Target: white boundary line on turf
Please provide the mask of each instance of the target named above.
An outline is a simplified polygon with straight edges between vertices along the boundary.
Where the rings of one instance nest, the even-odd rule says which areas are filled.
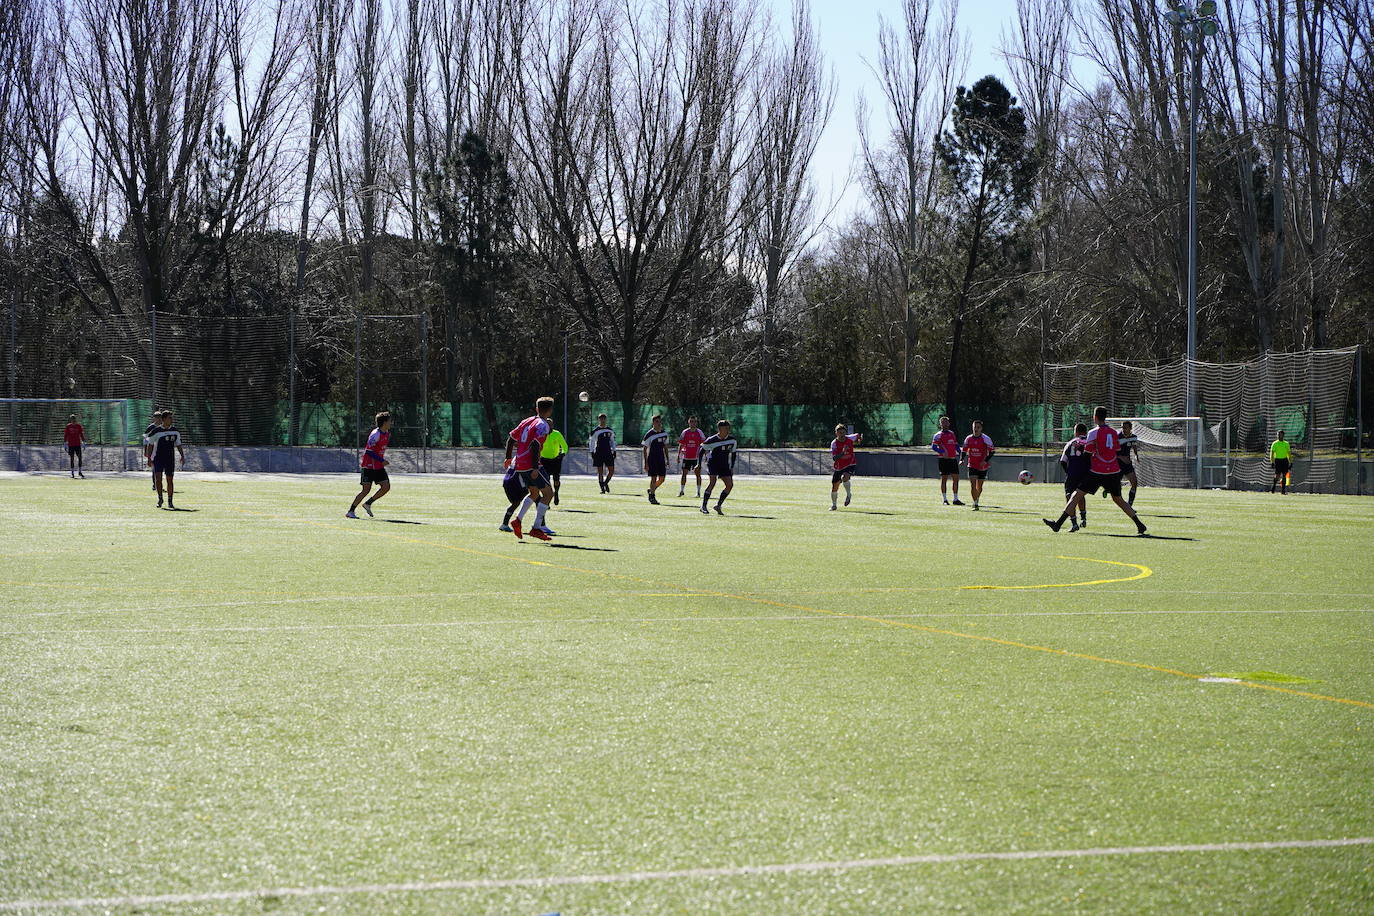
[[[498,618],[444,621],[413,621],[329,624],[294,624],[212,627],[143,627],[66,628],[35,630],[0,630],[0,635],[16,638],[65,636],[76,634],[162,634],[324,631],[347,630],[451,628],[490,626],[533,626],[585,624],[705,623],[720,622],[835,622],[853,619],[847,616],[794,615],[615,617],[572,618]],[[1044,617],[1083,616],[1102,617],[1140,615],[1162,616],[1223,615],[1255,615],[1278,616],[1293,614],[1374,614],[1374,608],[1313,609],[1207,610],[1048,611],[1044,612],[934,613],[883,613],[884,618],[898,619],[950,618],[972,620],[988,617]]]
[[[734,866],[521,878],[482,878],[367,884],[269,888],[231,891],[130,896],[0,901],[0,911],[101,907],[131,907],[235,901],[280,897],[300,898],[329,896],[527,888],[545,888],[674,880],[796,874],[989,861],[1015,861],[1169,854],[1332,848],[1374,845],[1374,836],[1336,839],[1113,847],[1077,849],[950,853],[862,859]]]

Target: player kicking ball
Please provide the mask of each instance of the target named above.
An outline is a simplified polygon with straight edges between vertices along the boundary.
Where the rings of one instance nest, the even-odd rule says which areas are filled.
[[[723,488],[713,510],[719,515],[723,515],[722,504],[733,489],[733,473],[737,452],[737,442],[731,433],[731,424],[722,418],[717,425],[717,433],[703,441],[701,448],[706,457],[709,479],[701,506],[701,514],[709,514],[709,504],[711,495],[718,479],[722,482]]]
[[[972,432],[963,442],[962,449],[969,476],[973,511],[980,510],[979,502],[990,466],[990,462],[995,453],[994,443],[983,431],[983,423],[979,419],[972,422]]]
[[[532,505],[536,507],[535,522],[529,533],[538,540],[548,541],[555,533],[545,525],[545,515],[552,498],[553,491],[539,465],[539,456],[551,429],[550,419],[554,405],[553,397],[541,397],[535,402],[536,414],[524,420],[509,434],[506,446],[505,468],[514,470],[518,483],[527,494],[519,511],[509,524],[517,539],[523,539],[523,522],[525,514]]]
[[[389,476],[385,466],[390,462],[384,456],[389,443],[392,418],[388,410],[375,414],[375,428],[369,435],[361,461],[361,488],[344,517],[357,519],[356,510],[360,504],[369,517],[375,517],[371,506],[390,491]],[[374,484],[378,485],[378,493],[367,498]]]
[[[959,468],[961,455],[958,437],[951,427],[951,419],[947,416],[940,416],[939,421],[939,428],[932,440],[931,447],[938,457],[938,467],[940,475],[940,486],[943,505],[952,505],[948,496],[947,486],[952,480],[953,498],[953,506],[965,505],[959,500],[958,493],[960,478]]]
[[[845,424],[837,424],[835,428],[835,437],[830,446],[833,464],[831,502],[831,511],[837,511],[838,490],[842,484],[846,493],[844,505],[849,506],[852,500],[851,478],[858,467],[854,449],[862,440],[862,434],[848,434]]]
[[[699,427],[698,417],[692,416],[687,419],[688,427],[681,432],[678,442],[678,458],[681,470],[679,498],[685,496],[685,488],[689,471],[695,471],[696,487],[696,494],[699,499],[702,494],[702,475],[700,457],[701,444],[705,441],[706,435]]]
[[[655,492],[663,483],[666,478],[668,459],[667,450],[668,434],[664,428],[662,415],[655,414],[651,420],[651,429],[645,433],[641,443],[645,470],[649,478],[649,484],[647,495],[649,504],[659,505]]]
[[[1103,489],[1116,504],[1135,524],[1139,535],[1145,535],[1148,529],[1140,520],[1135,511],[1122,497],[1121,488],[1122,475],[1117,455],[1120,440],[1119,433],[1107,423],[1107,408],[1098,406],[1093,413],[1097,426],[1086,435],[1083,448],[1091,457],[1089,473],[1084,481],[1080,483],[1057,520],[1041,519],[1053,531],[1058,532],[1066,520],[1070,519],[1076,504],[1080,504],[1085,497]]]

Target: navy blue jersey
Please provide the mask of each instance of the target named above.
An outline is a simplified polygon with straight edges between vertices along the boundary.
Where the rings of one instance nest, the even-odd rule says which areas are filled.
[[[1077,437],[1068,441],[1061,453],[1060,462],[1065,471],[1067,477],[1071,480],[1077,480],[1089,473],[1091,466],[1091,457],[1085,450],[1086,441],[1082,437]]]
[[[153,459],[158,462],[169,462],[173,459],[176,449],[181,443],[179,431],[175,426],[164,428],[159,426],[155,432],[151,433],[149,437],[153,445]]]
[[[587,445],[593,456],[599,459],[609,459],[615,456],[616,445],[614,431],[609,427],[598,427],[592,432]]]
[[[1134,454],[1137,449],[1138,437],[1133,435],[1129,436],[1124,436],[1119,438],[1118,451],[1117,456],[1119,464],[1128,466],[1133,465],[1133,460]]]
[[[668,433],[664,430],[656,431],[651,429],[643,435],[642,446],[648,449],[648,459],[653,460],[667,461],[667,455]]]
[[[707,468],[709,473],[718,476],[732,476],[737,452],[737,441],[731,436],[722,437],[718,434],[709,437],[702,443],[702,450],[707,456]]]

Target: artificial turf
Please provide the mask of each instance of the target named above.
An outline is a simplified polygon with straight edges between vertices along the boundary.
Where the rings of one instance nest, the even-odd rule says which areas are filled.
[[[1142,539],[1111,505],[1094,498],[1087,532],[1052,534],[1038,520],[1063,502],[1058,486],[989,483],[982,512],[939,505],[933,481],[856,478],[854,506],[830,513],[828,478],[740,478],[723,517],[705,516],[669,482],[662,507],[647,505],[640,480],[617,480],[607,497],[588,479],[565,478],[552,545],[497,532],[503,499],[496,479],[401,476],[373,519],[344,520],[353,478],[181,475],[177,513],[155,510],[145,475],[70,478],[1,476],[0,643],[0,907],[81,897],[106,912],[610,913],[1141,912],[1349,912],[1374,906],[1374,845],[1239,850],[1226,844],[1374,838],[1374,500],[1144,489],[1137,502],[1155,537]],[[1067,857],[853,864],[857,859],[1124,848],[1135,851]],[[667,871],[689,874],[597,882],[579,877]],[[1183,844],[1222,845],[1206,851],[1138,851]],[[773,864],[800,869],[751,874],[728,869]]]

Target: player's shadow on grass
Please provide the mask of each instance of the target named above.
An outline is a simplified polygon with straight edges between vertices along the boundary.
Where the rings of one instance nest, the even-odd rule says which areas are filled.
[[[557,506],[552,507],[552,511],[563,513],[563,512],[575,514],[597,514],[590,510],[567,509]]]
[[[416,525],[421,525],[426,524],[419,521],[399,519],[386,518],[379,520],[384,522],[393,524]]]
[[[872,510],[850,509],[845,509],[845,514],[863,514],[881,516],[894,516],[898,514],[896,513]]]
[[[1150,533],[1142,534],[1111,533],[1095,532],[1079,532],[1090,536],[1120,538],[1127,538],[1135,540],[1183,541],[1197,541],[1197,538],[1178,536],[1158,535]]]
[[[1141,513],[1136,513],[1142,517],[1153,518],[1176,519],[1196,519],[1196,516],[1160,514]]]
[[[587,546],[563,543],[549,543],[548,546],[552,548],[580,550],[584,551],[607,552],[618,552],[618,550],[611,548],[591,547]]]
[[[767,520],[776,520],[776,517],[768,516],[743,514],[726,513],[727,517]]]
[[[1025,510],[1017,510],[1005,508],[998,506],[980,506],[980,511],[992,511],[1004,514],[1040,515],[1042,513]]]
[[[165,507],[163,511],[182,512],[197,512],[201,510],[193,508],[171,507]]]

